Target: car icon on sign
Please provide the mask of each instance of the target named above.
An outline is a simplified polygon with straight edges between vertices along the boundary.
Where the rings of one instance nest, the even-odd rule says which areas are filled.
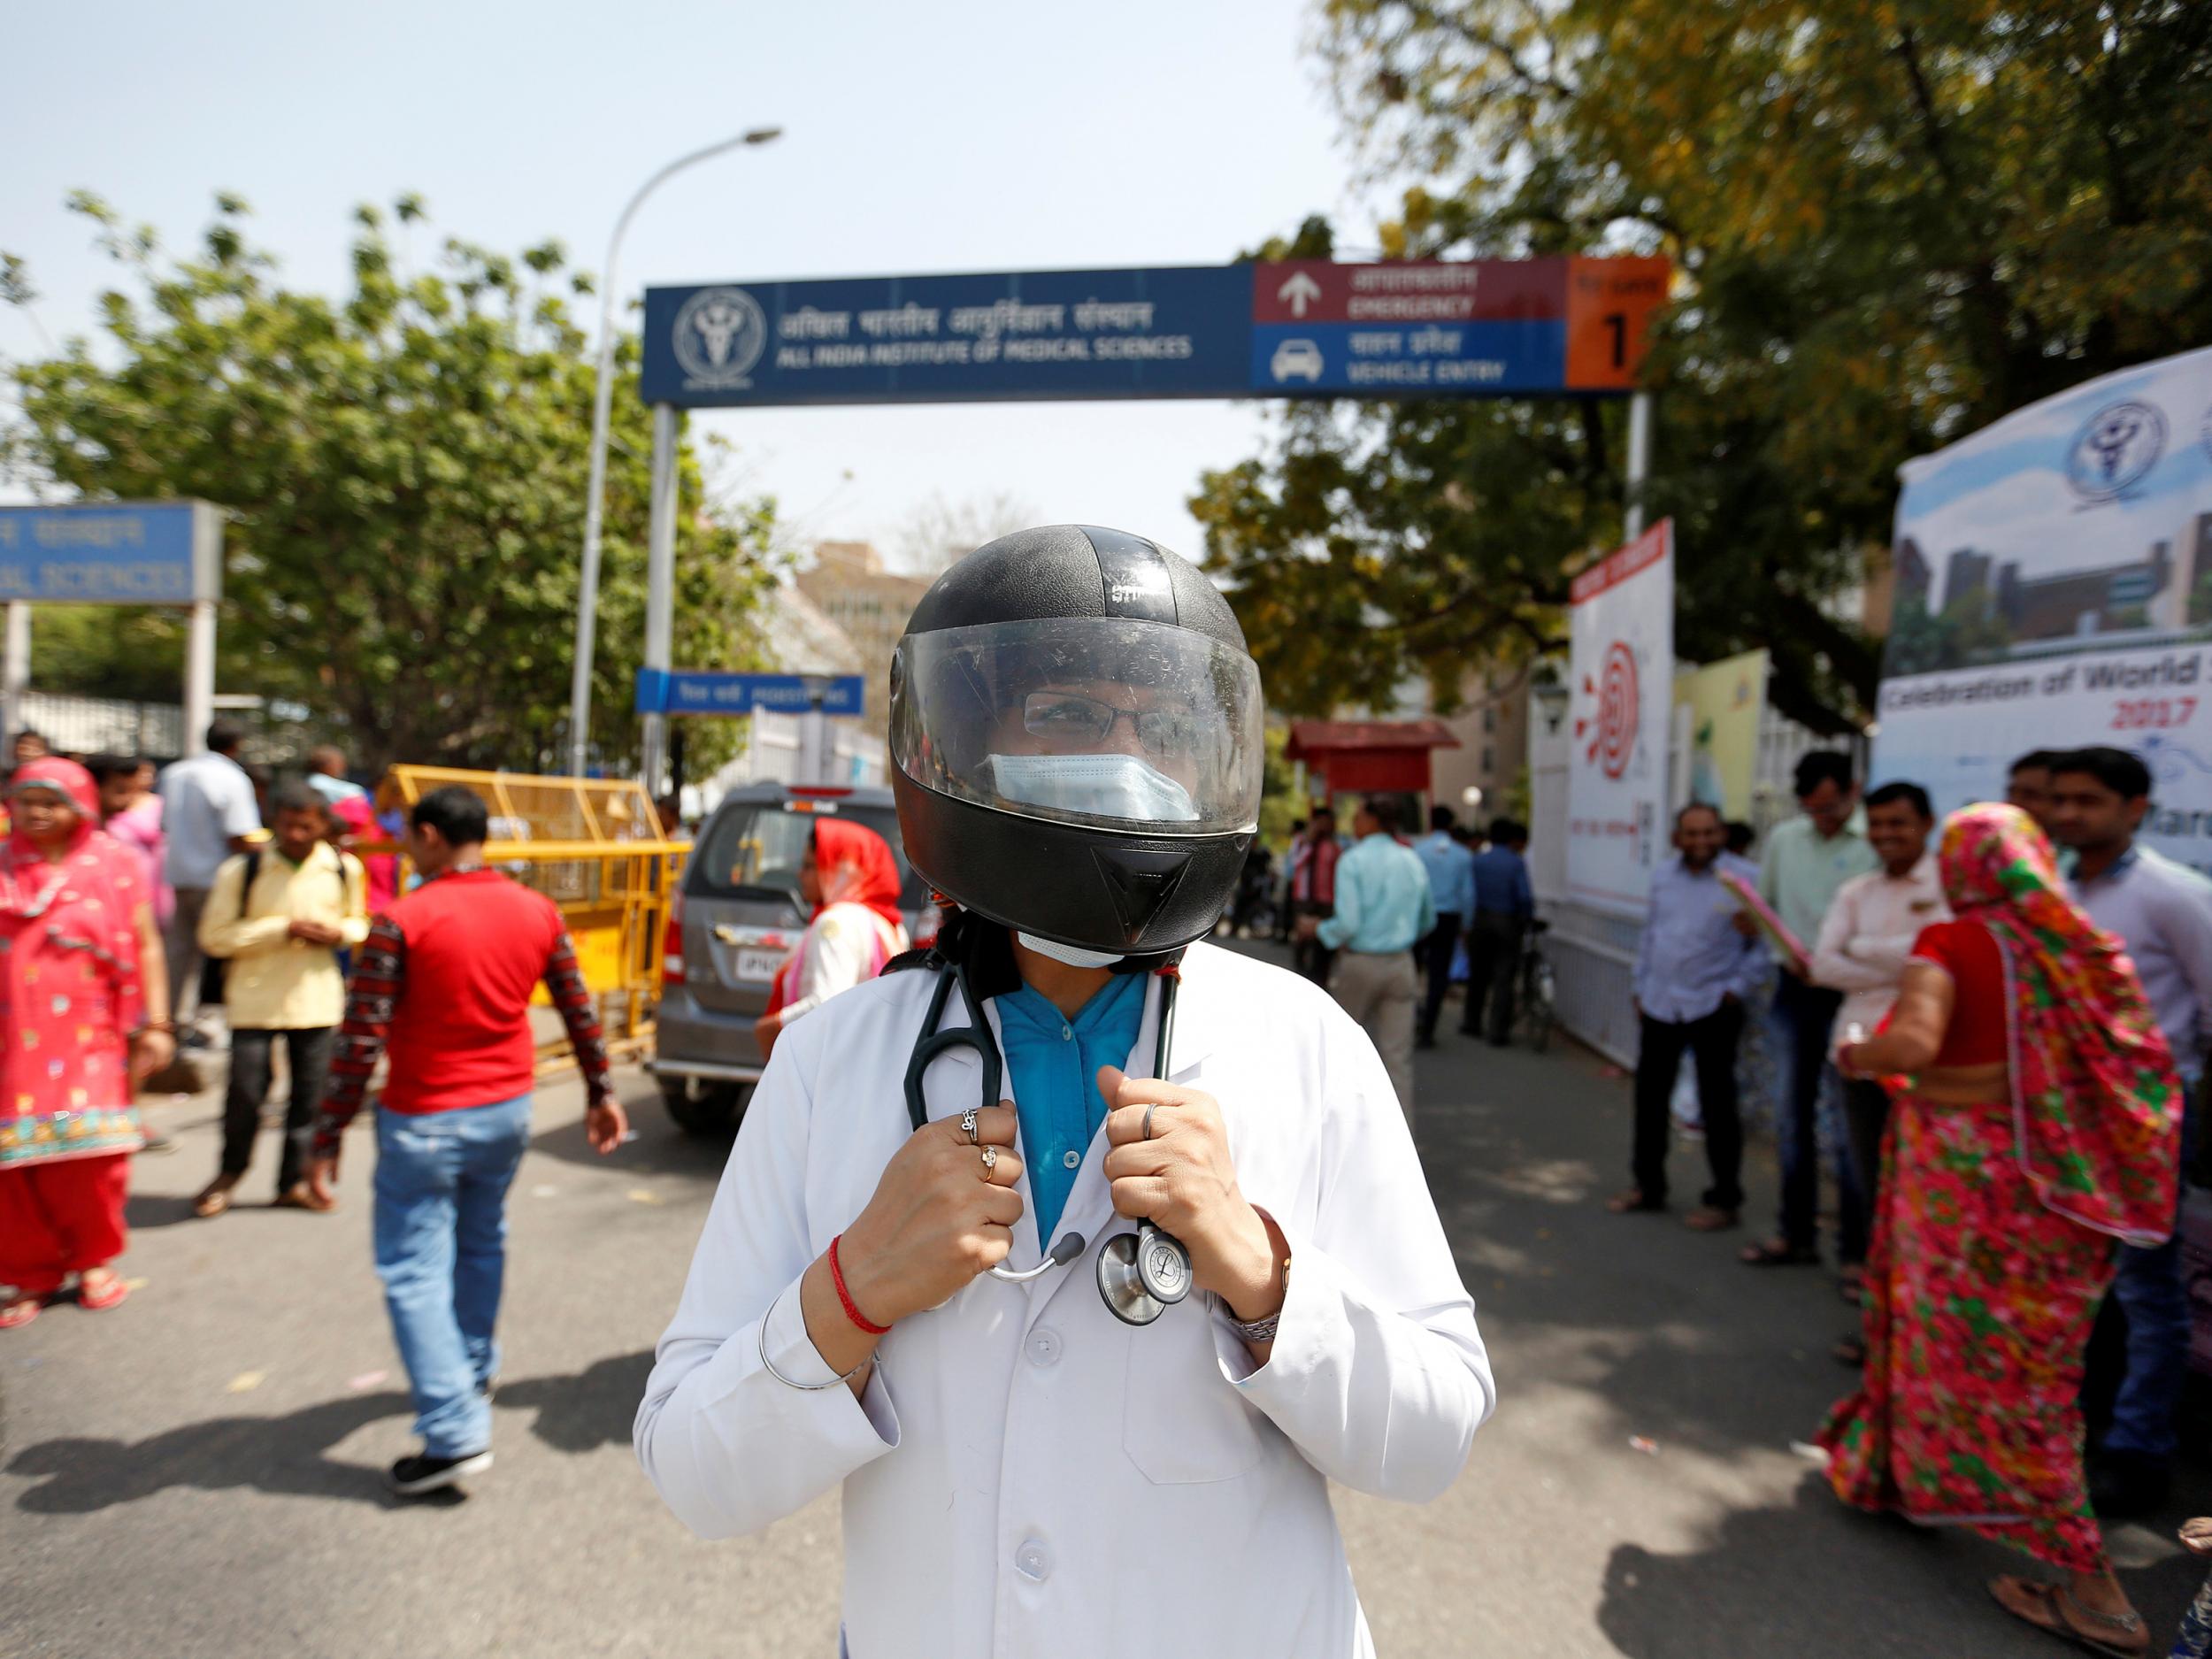
[[[1302,377],[1309,382],[1317,382],[1324,372],[1324,360],[1319,346],[1310,340],[1289,339],[1282,342],[1276,349],[1271,360],[1271,376],[1279,382]]]

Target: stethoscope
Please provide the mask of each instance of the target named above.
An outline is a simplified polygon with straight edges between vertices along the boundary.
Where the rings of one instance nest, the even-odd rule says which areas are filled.
[[[1189,1253],[1180,1240],[1144,1219],[1134,1232],[1109,1236],[1097,1253],[1094,1275],[1102,1301],[1114,1316],[1131,1325],[1146,1325],[1187,1295],[1194,1281]],[[922,1081],[929,1064],[955,1048],[972,1049],[982,1062],[981,1100],[987,1108],[1002,1101],[1002,1060],[974,994],[968,964],[963,959],[940,973],[903,1083],[911,1126],[918,1131],[929,1120]],[[1159,971],[1161,995],[1153,1074],[1167,1078],[1180,973],[1173,964]],[[1065,1233],[1036,1267],[1018,1271],[995,1264],[988,1272],[1004,1282],[1022,1285],[1076,1260],[1087,1247],[1082,1233]],[[941,1027],[952,989],[958,986],[970,1020],[966,1025]]]

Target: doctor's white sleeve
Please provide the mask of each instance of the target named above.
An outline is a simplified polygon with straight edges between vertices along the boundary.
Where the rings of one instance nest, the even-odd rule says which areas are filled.
[[[1485,1347],[1395,1095],[1373,1046],[1348,1022],[1322,1048],[1326,1068],[1319,1210],[1309,1228],[1275,1214],[1291,1249],[1287,1294],[1267,1363],[1259,1368],[1224,1318],[1216,1322],[1217,1351],[1225,1374],[1325,1476],[1363,1493],[1420,1502],[1445,1492],[1465,1463],[1475,1432],[1495,1406],[1495,1387]]]
[[[806,1333],[798,1282],[816,1255],[803,1210],[811,1110],[799,1056],[780,1047],[750,1103],[697,1247],[679,1308],[661,1340],[634,1428],[634,1445],[643,1469],[673,1513],[701,1536],[721,1538],[752,1532],[797,1509],[899,1442],[899,1425],[879,1365],[860,1401],[842,1384],[814,1392],[795,1388],[769,1374],[760,1361],[764,1318],[766,1353],[781,1376],[803,1383],[824,1383],[834,1376]]]

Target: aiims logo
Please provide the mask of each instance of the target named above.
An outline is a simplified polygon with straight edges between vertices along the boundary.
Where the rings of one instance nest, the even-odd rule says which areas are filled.
[[[2108,405],[2092,417],[2075,438],[2067,457],[2067,476],[2071,488],[2088,502],[2100,503],[2116,499],[2143,480],[2162,455],[2168,429],[2163,413],[2154,404],[2131,401]]]
[[[760,305],[744,289],[715,287],[696,292],[679,311],[673,328],[673,349],[691,387],[719,389],[749,387],[747,375],[763,353],[768,332]]]

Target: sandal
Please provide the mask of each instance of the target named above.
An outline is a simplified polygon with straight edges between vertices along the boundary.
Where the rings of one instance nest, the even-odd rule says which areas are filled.
[[[36,1318],[46,1304],[43,1296],[30,1294],[19,1294],[0,1305],[0,1330],[13,1329],[26,1325]]]
[[[302,1181],[287,1189],[273,1200],[273,1207],[298,1209],[316,1213],[328,1213],[338,1208],[335,1201],[320,1200],[308,1183]]]
[[[2106,1614],[2086,1607],[2061,1585],[2005,1576],[1991,1580],[1986,1588],[2001,1609],[2022,1621],[2094,1653],[2117,1659],[2140,1659],[2151,1650],[2144,1619],[2134,1611],[2124,1615]],[[2121,1643],[2101,1634],[2104,1631],[2138,1639],[2132,1643]]]
[[[1685,1217],[1685,1225],[1691,1230],[1707,1233],[1732,1229],[1740,1225],[1740,1216],[1739,1210],[1706,1204],[1691,1210]]]
[[[1606,1202],[1605,1207],[1610,1213],[1620,1214],[1663,1212],[1667,1207],[1663,1200],[1655,1202],[1649,1200],[1640,1188],[1630,1187],[1616,1194]]]
[[[1778,1239],[1770,1239],[1745,1247],[1739,1258],[1746,1264],[1763,1267],[1773,1266],[1816,1265],[1821,1262],[1817,1246],[1795,1246]]]
[[[232,1206],[231,1194],[237,1183],[237,1177],[219,1176],[197,1195],[193,1203],[193,1214],[202,1218],[212,1218],[224,1213]]]
[[[1867,1356],[1867,1348],[1863,1338],[1850,1337],[1839,1340],[1832,1348],[1832,1356],[1840,1363],[1855,1369],[1863,1369]]]
[[[124,1301],[129,1294],[127,1283],[110,1269],[97,1268],[81,1273],[79,1279],[78,1305],[87,1311],[99,1311],[112,1308]]]
[[[1840,1297],[1847,1303],[1855,1306],[1862,1305],[1865,1284],[1863,1265],[1859,1263],[1847,1263],[1840,1268],[1839,1283]]]

